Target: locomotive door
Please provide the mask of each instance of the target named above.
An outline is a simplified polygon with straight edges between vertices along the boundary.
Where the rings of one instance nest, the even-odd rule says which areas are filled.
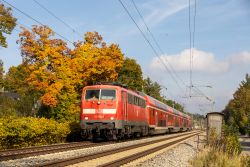
[[[122,103],[123,101],[122,105],[123,103],[122,108],[123,111],[122,112],[124,120],[127,121],[128,120],[127,105],[127,92],[123,91],[122,92]]]

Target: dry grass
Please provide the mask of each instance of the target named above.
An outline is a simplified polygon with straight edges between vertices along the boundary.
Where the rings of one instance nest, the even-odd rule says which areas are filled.
[[[250,166],[249,159],[249,157],[243,156],[241,156],[237,154],[233,154],[231,155],[226,153],[220,149],[216,148],[208,147],[205,149],[199,154],[190,162],[191,166],[196,167],[246,167]]]

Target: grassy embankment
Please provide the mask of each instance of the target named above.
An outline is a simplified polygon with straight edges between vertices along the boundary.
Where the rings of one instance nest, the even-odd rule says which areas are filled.
[[[209,135],[209,142],[203,151],[201,152],[190,162],[191,166],[196,167],[246,167],[250,166],[250,158],[249,156],[245,156],[241,154],[241,150],[237,132],[235,128],[223,126],[225,127],[223,129],[224,133],[223,137],[219,140],[217,140],[217,136],[214,130]]]

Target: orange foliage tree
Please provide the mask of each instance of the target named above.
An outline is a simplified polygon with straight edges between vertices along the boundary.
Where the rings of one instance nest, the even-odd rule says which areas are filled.
[[[73,64],[72,68],[77,72],[77,76],[79,83],[78,82],[80,88],[86,85],[92,84],[96,82],[105,81],[116,81],[118,76],[118,72],[121,68],[123,64],[124,60],[124,56],[121,51],[118,45],[114,44],[107,46],[100,35],[96,32],[88,32],[85,34],[85,38],[84,42],[80,41],[80,42],[75,43],[75,47],[71,52]]]
[[[57,119],[65,118],[71,114],[79,111],[79,110],[75,103],[79,100],[80,95],[80,91],[85,85],[100,81],[113,81],[117,80],[118,72],[121,68],[124,60],[124,57],[118,45],[114,44],[107,46],[100,35],[96,32],[86,32],[84,41],[80,41],[76,42],[74,48],[70,50],[67,46],[67,43],[60,39],[51,38],[54,36],[54,32],[47,26],[33,26],[32,31],[31,32],[23,28],[23,32],[19,34],[20,38],[18,41],[21,46],[21,53],[23,57],[23,62],[30,73],[26,80],[40,95],[40,99],[45,108],[49,109],[48,117],[53,117]]]

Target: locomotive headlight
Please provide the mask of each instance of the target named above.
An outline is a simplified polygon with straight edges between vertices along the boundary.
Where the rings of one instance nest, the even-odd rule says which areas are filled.
[[[88,117],[83,118],[86,120],[88,120]]]
[[[114,120],[114,117],[110,117],[111,120]]]

